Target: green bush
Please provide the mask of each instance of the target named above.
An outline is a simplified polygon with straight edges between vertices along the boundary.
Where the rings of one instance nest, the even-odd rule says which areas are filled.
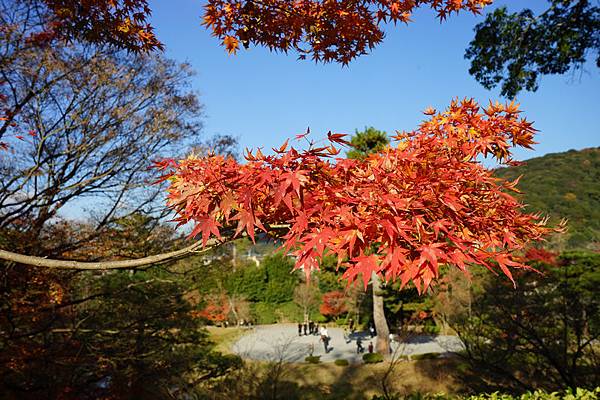
[[[384,359],[382,354],[376,353],[367,353],[362,356],[364,363],[369,364],[371,364],[383,362]]]
[[[349,365],[349,361],[345,359],[336,359],[334,363],[338,366],[347,366]]]
[[[415,360],[434,359],[438,358],[440,357],[440,353],[432,352],[433,353],[416,354],[411,356],[411,359]]]
[[[277,316],[275,312],[276,306],[272,304],[261,302],[255,303],[251,305],[252,312],[256,319],[256,324],[272,324],[277,322]]]
[[[320,357],[322,356],[307,356],[305,359],[305,361],[312,364],[316,364],[320,363]]]
[[[322,324],[326,322],[327,322],[327,318],[319,313],[313,313],[315,314],[311,314],[311,318],[315,323]]]
[[[340,318],[335,321],[335,324],[340,327],[344,326],[348,323],[346,323],[346,319],[344,318]]]
[[[303,314],[301,309],[298,305],[293,302],[288,302],[277,305],[275,313],[278,316],[279,322],[298,322],[303,320]]]
[[[462,362],[458,364],[457,364],[455,368],[457,372],[458,372],[463,375],[465,375],[471,370],[471,366],[467,363]]]
[[[600,387],[593,390],[578,388],[574,390],[568,389],[564,393],[558,392],[554,392],[550,393],[539,390],[532,392],[528,392],[515,396],[497,392],[480,394],[468,396],[457,396],[440,393],[424,394],[419,392],[415,392],[405,396],[401,396],[397,394],[392,396],[393,399],[402,400],[596,400],[600,399]],[[371,400],[382,400],[386,399],[384,396],[374,395]]]
[[[423,329],[424,333],[430,334],[433,335],[437,335],[440,333],[441,329],[439,326],[435,325],[425,325]]]

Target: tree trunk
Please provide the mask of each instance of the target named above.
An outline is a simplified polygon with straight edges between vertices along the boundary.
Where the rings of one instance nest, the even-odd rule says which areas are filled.
[[[373,296],[373,316],[375,327],[377,333],[376,348],[377,352],[385,356],[389,354],[390,349],[389,334],[389,330],[385,315],[382,292],[381,291],[381,280],[379,276],[372,272],[372,279],[371,277]]]
[[[234,241],[232,244],[232,262],[233,270],[235,271],[237,267],[237,249],[236,244]]]
[[[231,296],[227,296],[228,301],[229,303],[230,309],[234,316],[236,325],[239,325],[240,319],[236,309],[236,305]]]
[[[304,324],[308,324],[309,323],[309,319],[308,306],[304,305],[303,308],[303,314]]]

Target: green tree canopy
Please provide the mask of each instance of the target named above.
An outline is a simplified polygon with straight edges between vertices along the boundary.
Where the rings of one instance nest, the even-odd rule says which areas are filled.
[[[563,74],[573,68],[582,68],[585,61],[596,56],[596,66],[600,67],[600,8],[592,5],[590,0],[550,0],[550,8],[537,15],[530,9],[510,13],[506,7],[502,7],[487,15],[486,20],[475,27],[475,37],[466,50],[465,57],[472,61],[469,71],[485,88],[490,89],[501,84],[501,94],[513,98],[522,90],[537,91],[539,75],[556,74]]]
[[[354,147],[347,154],[348,158],[360,158],[372,153],[378,152],[384,148],[389,144],[389,138],[385,132],[378,130],[373,127],[367,127],[362,131],[355,130],[355,134],[351,136],[351,143]]]

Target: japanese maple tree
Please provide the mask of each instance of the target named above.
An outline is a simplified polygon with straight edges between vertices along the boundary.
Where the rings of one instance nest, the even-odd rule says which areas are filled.
[[[528,268],[513,254],[551,230],[540,215],[522,213],[522,206],[509,192],[516,192],[515,183],[498,180],[479,160],[488,155],[500,163],[510,164],[512,147],[531,147],[535,131],[530,122],[521,118],[517,104],[495,104],[482,108],[472,99],[453,100],[447,110],[439,113],[432,109],[424,111],[429,117],[415,132],[397,132],[394,145],[363,159],[336,159],[340,145],[347,144],[342,134],[328,134],[328,142],[321,146],[313,143],[307,150],[299,150],[285,143],[271,155],[248,152],[245,164],[217,155],[199,158],[193,156],[176,162],[170,159],[157,165],[169,171],[163,178],[169,181],[168,204],[177,214],[176,220],[182,225],[192,221],[195,226],[191,236],[200,235],[204,244],[213,236],[219,239],[224,231],[233,231],[234,236],[246,233],[254,240],[255,229],[278,236],[280,226],[289,228],[281,236],[283,247],[296,257],[296,266],[308,274],[319,267],[319,260],[328,253],[336,255],[344,277],[350,284],[361,278],[366,287],[373,272],[387,280],[400,280],[403,286],[411,281],[421,293],[438,279],[440,263],[452,265],[467,274],[471,265],[481,265],[493,271],[500,271],[512,280],[511,268]]]
[[[547,265],[556,266],[558,261],[557,260],[559,254],[555,252],[550,251],[546,249],[542,248],[530,247],[525,253],[524,258],[525,262],[532,263],[542,263]]]
[[[367,53],[384,39],[382,24],[389,23],[408,23],[414,10],[422,6],[427,6],[433,9],[442,21],[450,14],[464,9],[478,14],[484,6],[491,4],[492,0],[376,0],[350,1],[312,0],[263,0],[259,1],[237,0],[209,0],[205,7],[204,24],[212,30],[214,35],[220,38],[228,51],[235,52],[241,43],[246,48],[251,44],[266,46],[271,50],[286,51],[293,50],[298,52],[301,59],[309,57],[317,61],[347,63],[356,57]]]
[[[412,281],[422,292],[436,279],[440,262],[451,264],[466,272],[470,264],[479,264],[510,276],[510,268],[524,267],[512,254],[548,231],[539,216],[521,213],[521,205],[507,193],[514,189],[514,183],[499,182],[478,162],[480,157],[490,155],[502,163],[509,163],[512,146],[531,146],[534,130],[527,121],[519,119],[519,109],[514,105],[493,104],[482,110],[473,100],[453,101],[446,112],[425,111],[432,117],[412,133],[398,133],[394,146],[360,161],[335,158],[344,142],[343,135],[330,134],[330,143],[301,150],[282,146],[274,155],[248,154],[248,162],[244,164],[219,156],[162,163],[170,172],[169,204],[177,213],[179,223],[195,222],[194,235],[200,234],[205,246],[210,236],[220,237],[232,228],[236,236],[246,231],[253,239],[255,228],[281,236],[285,248],[297,256],[297,267],[309,272],[318,267],[319,259],[327,252],[335,254],[347,280],[352,282],[361,277],[366,285],[372,272],[388,279],[400,279],[403,285]],[[412,11],[423,6],[433,9],[442,21],[451,13],[462,11],[478,13],[492,0],[386,0],[344,1],[312,0],[208,0],[205,6],[204,23],[232,53],[241,45],[261,45],[276,51],[294,50],[303,58],[346,63],[374,47],[383,37],[383,27],[386,23],[409,22]],[[147,20],[151,11],[146,0],[94,0],[82,2],[71,0],[37,0],[41,11],[30,25],[29,39],[32,47],[51,45],[54,40],[80,40],[126,48],[136,53],[162,48]],[[42,266],[61,267],[63,263],[1,251],[3,259]],[[69,268],[124,268],[158,261],[153,257],[134,263],[86,265],[69,263]],[[0,127],[0,135],[15,122],[19,110],[9,110]],[[289,231],[273,230],[274,226],[285,227]],[[3,30],[10,31],[10,25],[2,25]]]
[[[355,57],[366,53],[383,40],[382,24],[403,22],[408,23],[413,12],[420,7],[431,7],[442,21],[449,15],[464,10],[477,14],[494,0],[372,0],[350,1],[314,0],[208,0],[204,6],[203,24],[213,32],[230,52],[235,52],[240,46],[259,45],[280,51],[296,50],[302,59],[309,56],[316,60],[347,63]],[[32,32],[31,41],[47,44],[54,40],[79,38],[89,42],[107,44],[134,51],[150,51],[164,48],[154,33],[154,28],[147,21],[151,13],[148,0],[37,0],[46,7],[45,21]]]
[[[319,308],[320,313],[325,316],[336,318],[338,317],[347,311],[347,299],[344,293],[340,291],[332,291],[324,294],[322,298],[323,301]]]
[[[222,323],[227,320],[229,312],[230,311],[227,303],[225,298],[221,298],[219,302],[212,300],[210,300],[206,306],[201,310],[191,315],[201,317],[215,324]]]

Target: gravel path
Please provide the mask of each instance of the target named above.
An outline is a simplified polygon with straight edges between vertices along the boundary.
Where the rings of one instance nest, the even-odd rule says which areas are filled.
[[[362,360],[362,354],[357,354],[356,339],[360,336],[363,341],[363,346],[366,350],[371,341],[375,347],[376,338],[371,338],[368,333],[356,333],[352,334],[349,341],[344,338],[343,329],[339,328],[327,328],[331,339],[329,346],[329,352],[325,353],[323,344],[318,335],[312,336],[298,336],[297,325],[287,324],[257,326],[243,336],[233,345],[232,351],[245,358],[261,360],[276,360],[283,359],[290,362],[303,361],[309,354],[312,347],[314,356],[321,356],[321,361],[333,361],[337,359],[345,359],[351,362],[358,362]],[[438,336],[421,335],[410,338],[407,342],[392,344],[394,352],[400,346],[398,350],[399,354],[410,355],[428,353],[447,353],[463,350],[463,344],[456,336]]]

